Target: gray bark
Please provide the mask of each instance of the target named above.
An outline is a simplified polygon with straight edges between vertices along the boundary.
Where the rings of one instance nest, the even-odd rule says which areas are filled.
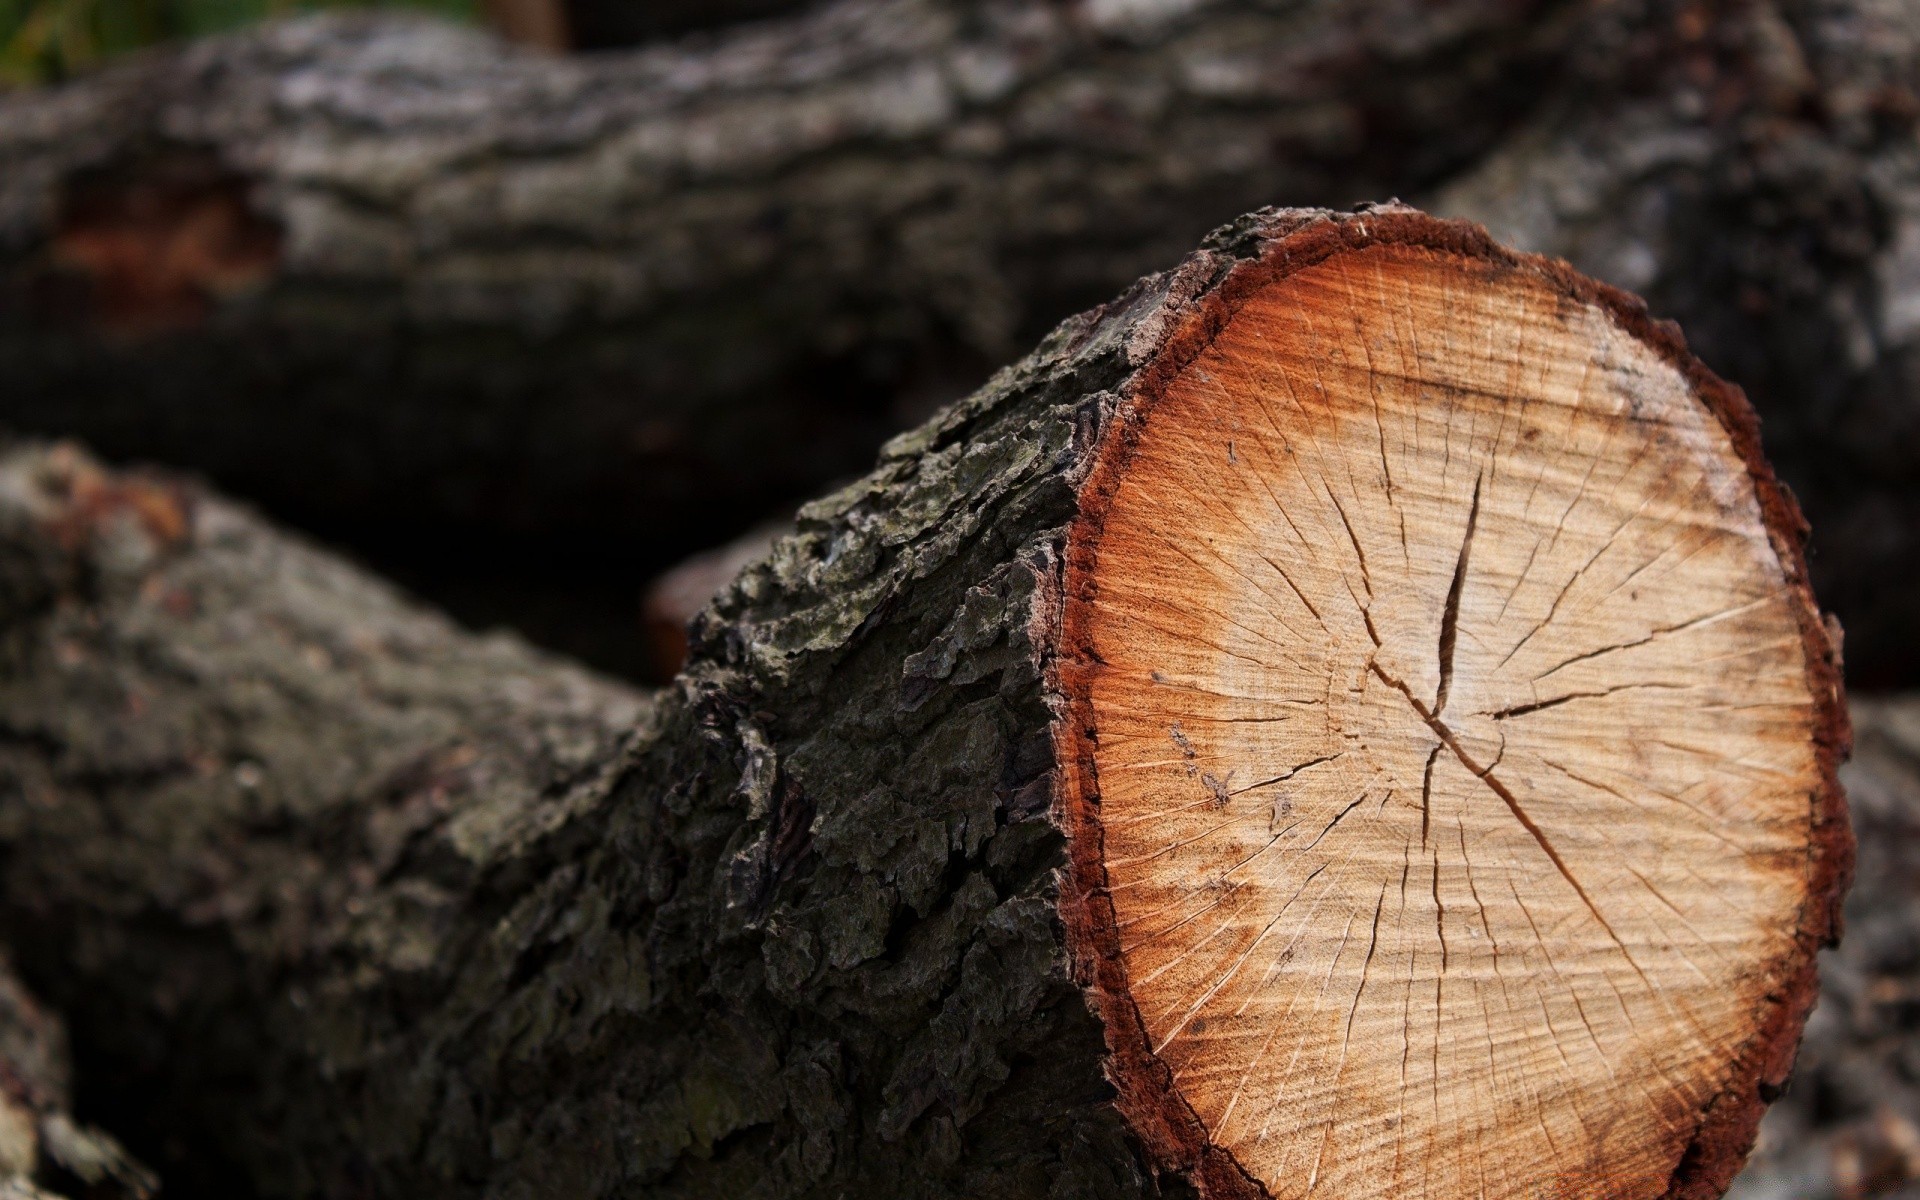
[[[104,1118],[137,1128],[140,1115],[176,1109],[191,1140],[194,1119],[237,1122],[263,1158],[284,1162],[272,1121],[287,1114],[270,1072],[311,1042],[328,1069],[353,1058],[360,1021],[405,1023],[406,1007],[383,1014],[377,1005],[431,954],[434,918],[449,915],[470,858],[514,860],[603,794],[621,740],[649,720],[650,701],[537,654],[506,637],[473,637],[407,603],[391,588],[187,484],[143,475],[108,475],[69,447],[15,450],[6,461],[0,611],[6,620],[3,814],[8,941],[84,1031],[100,1070],[89,1078]],[[354,993],[318,997],[337,1029],[293,1024],[306,1002],[298,989],[332,961],[351,971],[395,970]],[[161,1163],[176,1192],[232,1193],[232,1171],[218,1160]],[[356,1161],[336,1142],[344,1171]]]
[[[1178,259],[1213,225],[1268,202],[1347,204],[1431,184],[1485,152],[1567,34],[1564,0],[1452,0],[1381,7],[1326,0],[1277,7],[1240,0],[1112,6],[959,0],[844,0],[821,11],[626,54],[563,60],[511,51],[474,32],[396,18],[318,18],[155,55],[65,87],[0,99],[0,422],[87,439],[102,452],[191,466],[309,526],[433,542],[452,524],[575,539],[606,555],[686,552],[866,465],[882,437],[967,389],[1063,317]]]

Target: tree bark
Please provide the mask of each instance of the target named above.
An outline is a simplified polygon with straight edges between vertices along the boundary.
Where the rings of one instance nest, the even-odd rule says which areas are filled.
[[[83,437],[102,452],[188,465],[312,528],[433,543],[455,522],[586,545],[598,557],[687,553],[863,468],[881,439],[972,386],[1062,318],[1176,259],[1218,222],[1273,201],[1347,204],[1432,183],[1482,153],[1504,128],[1535,67],[1564,37],[1559,0],[1458,0],[1364,13],[1344,3],[1080,7],[943,0],[855,0],[798,17],[622,55],[560,60],[512,51],[475,32],[399,18],[318,18],[157,54],[63,88],[0,100],[0,418],[15,428]]]
[[[1057,329],[1032,356],[887,449],[874,473],[815,505],[697,621],[687,671],[652,697],[598,681],[503,638],[474,638],[208,492],[162,479],[106,474],[70,451],[16,448],[0,467],[6,669],[0,676],[0,859],[6,934],[32,977],[189,1144],[220,1144],[265,1195],[1064,1196],[1529,1195],[1604,1181],[1620,1196],[1707,1196],[1726,1186],[1791,1058],[1849,858],[1834,768],[1847,740],[1834,653],[1805,586],[1796,515],[1759,457],[1750,411],[1626,297],[1401,207],[1344,214],[1270,210],[1222,230],[1180,267]],[[1167,1004],[1219,946],[1160,962],[1179,930],[1156,906],[1224,902],[1258,914],[1319,854],[1340,861],[1282,955]],[[1332,1088],[1216,1089],[1218,1049],[1246,1043],[1245,1013],[1285,1009],[1283,1051],[1321,1064]],[[1287,857],[1246,878],[1183,831],[1211,821],[1250,823]],[[1343,741],[1346,765],[1308,776],[1309,726]],[[1572,736],[1587,785],[1544,777],[1547,749]],[[1489,994],[1526,1027],[1497,1037]],[[1693,737],[1686,792],[1666,780]],[[1498,1099],[1524,1084],[1526,1121]]]

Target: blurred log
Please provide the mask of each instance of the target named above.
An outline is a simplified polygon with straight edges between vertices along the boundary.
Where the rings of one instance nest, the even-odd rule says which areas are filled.
[[[1179,268],[1056,330],[1031,357],[888,448],[874,473],[816,504],[700,618],[687,671],[650,698],[593,679],[502,638],[476,639],[218,497],[169,480],[105,472],[70,451],[14,448],[0,464],[0,922],[26,970],[189,1144],[223,1144],[266,1195],[1096,1197],[1424,1197],[1711,1196],[1726,1185],[1790,1059],[1847,866],[1846,828],[1832,771],[1846,739],[1833,650],[1806,588],[1795,515],[1759,456],[1749,411],[1629,298],[1400,207],[1342,215],[1270,210],[1223,230]]]
[[[1736,2],[1656,5],[1644,26],[1597,23],[1568,62],[1557,94],[1480,165],[1424,203],[1435,211],[1480,220],[1502,241],[1550,255],[1646,297],[1655,312],[1680,321],[1696,354],[1747,391],[1761,416],[1770,455],[1812,521],[1815,588],[1848,628],[1848,676],[1858,684],[1882,686],[1920,681],[1920,639],[1913,635],[1913,614],[1920,611],[1920,124],[1920,28],[1911,6],[1871,0]]]
[[[863,0],[633,54],[559,63],[510,53],[475,35],[389,18],[326,19],[196,46],[45,93],[0,100],[0,422],[203,469],[227,485],[398,565],[437,545],[463,560],[515,561],[504,532],[593,565],[620,558],[656,564],[726,536],[861,462],[886,432],[925,412],[1052,321],[1172,257],[1214,222],[1255,204],[1406,194],[1640,293],[1688,327],[1704,360],[1752,391],[1782,471],[1815,520],[1817,585],[1852,631],[1852,671],[1868,685],[1920,679],[1920,647],[1905,616],[1920,605],[1920,317],[1919,38],[1901,7],[1870,0],[1641,0],[1593,7],[1477,0],[1398,7],[1330,0],[1275,9],[1247,3],[1044,6],[936,0]]]
[[[396,590],[187,482],[144,473],[109,474],[70,447],[11,449],[0,472],[0,613],[6,622],[1,876],[13,903],[4,934],[57,986],[60,1009],[85,1028],[101,1118],[128,1131],[159,1126],[161,1150],[178,1134],[204,1150],[229,1121],[284,1189],[299,1170],[276,1127],[315,1068],[338,1072],[343,1101],[355,1098],[361,1057],[392,1063],[383,1047],[461,951],[489,960],[484,933],[519,899],[566,882],[545,876],[586,818],[606,819],[623,739],[653,723],[653,701],[536,653],[508,636],[476,637],[404,600]],[[163,1162],[173,1189],[187,1195],[246,1194],[229,1163],[197,1157]],[[439,940],[463,902],[481,940]],[[336,1140],[332,1179],[359,1171],[357,1154]],[[388,1102],[425,1104],[402,1078],[387,1074]],[[496,1035],[512,1040],[533,993],[522,993]],[[326,1132],[361,1129],[366,1110],[333,1113]],[[531,946],[553,931],[529,911]]]
[[[1021,0],[848,0],[815,13],[630,53],[561,60],[513,52],[478,33],[391,15],[316,18],[162,52],[61,88],[0,98],[0,424],[87,439],[101,452],[190,466],[310,527],[419,547],[445,541],[450,523],[541,539],[571,539],[593,558],[687,553],[864,466],[883,437],[965,390],[1060,318],[1177,259],[1217,222],[1272,200],[1347,204],[1436,181],[1487,150],[1564,37],[1565,0],[1447,0],[1443,3],[1033,5]]]

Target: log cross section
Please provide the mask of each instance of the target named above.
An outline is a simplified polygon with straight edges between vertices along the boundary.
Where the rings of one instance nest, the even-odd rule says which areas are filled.
[[[1794,974],[1827,773],[1816,743],[1825,698],[1808,664],[1804,603],[1782,562],[1743,450],[1680,369],[1599,305],[1533,272],[1421,247],[1373,245],[1294,272],[1253,293],[1145,408],[1083,530],[1069,626],[1083,639],[1074,687],[1088,762],[1082,839],[1096,839],[1103,911],[1093,937],[1124,971],[1125,1011],[1108,1011],[1156,1095],[1214,1153],[1220,1190],[1285,1197],[1658,1196],[1768,1030],[1769,1004]]]

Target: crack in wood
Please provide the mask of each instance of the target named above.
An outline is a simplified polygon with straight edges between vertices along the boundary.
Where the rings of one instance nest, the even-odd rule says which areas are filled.
[[[1481,490],[1484,479],[1483,475],[1476,479],[1464,534],[1444,606],[1439,636],[1439,678],[1433,710],[1436,717],[1444,713],[1453,676],[1461,598],[1467,574],[1470,554],[1480,509]]]

